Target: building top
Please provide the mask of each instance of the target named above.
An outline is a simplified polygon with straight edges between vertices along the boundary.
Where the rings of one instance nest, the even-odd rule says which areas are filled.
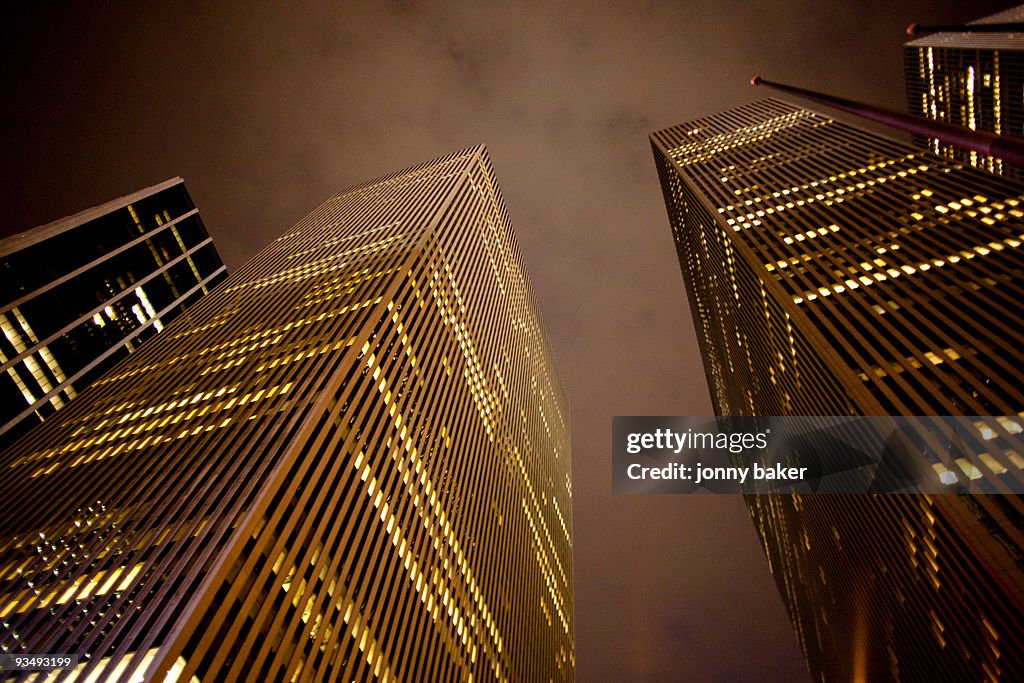
[[[917,38],[904,44],[908,47],[940,47],[978,49],[1018,50],[1024,50],[1024,32],[977,33],[971,32],[940,32]],[[1020,5],[970,22],[967,25],[978,24],[1024,22],[1024,5]]]
[[[821,336],[807,342],[806,354],[826,354],[837,319],[849,320],[864,336],[858,340],[834,339],[844,355],[827,361],[830,366],[853,368],[841,392],[825,392],[826,397],[851,397],[867,414],[1014,415],[1022,408],[1019,386],[1019,353],[1010,336],[990,340],[991,329],[1001,324],[993,311],[1015,310],[1018,264],[1024,194],[1020,185],[892,141],[779,100],[768,99],[651,134],[652,140],[699,191],[688,206],[699,204],[730,234],[739,233],[734,248],[759,266],[757,275],[779,303],[778,315],[803,320]],[[950,320],[938,331],[924,310],[952,311]],[[907,297],[896,312],[887,306],[896,297]],[[928,329],[927,341],[914,342],[921,329]],[[976,388],[961,397],[960,382]],[[839,411],[845,414],[847,406],[840,402],[830,409]],[[911,375],[920,386],[905,384]],[[743,396],[731,400],[742,406]]]
[[[484,144],[480,143],[465,148],[455,153],[447,155],[409,167],[401,171],[386,174],[379,177],[352,185],[343,189],[334,196],[337,198],[366,191],[376,186],[387,186],[402,177],[403,181],[411,182],[419,180],[424,176],[437,172],[438,162],[444,159],[471,159],[479,157],[485,160],[488,166],[490,165],[488,152]]]
[[[165,181],[79,212],[43,225],[0,239],[0,258],[41,242],[126,206],[178,184],[184,184],[182,177],[174,177]]]

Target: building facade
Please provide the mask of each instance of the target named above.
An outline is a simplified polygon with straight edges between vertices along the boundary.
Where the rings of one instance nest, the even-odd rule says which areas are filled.
[[[80,673],[170,680],[572,680],[574,668],[568,409],[518,247],[485,150],[480,146],[341,192],[294,226],[190,311],[101,380],[83,397],[3,455],[0,477],[16,498],[0,512],[0,606],[5,648],[88,654]]]
[[[765,100],[651,134],[652,144],[715,409],[718,415],[981,415],[958,454],[921,453],[922,462],[941,482],[970,482],[985,491],[1008,491],[1024,479],[1024,454],[1001,446],[1024,425],[1024,309],[1024,189],[1017,183],[915,149],[781,101]],[[747,504],[815,680],[1019,680],[1024,673],[1024,505],[1018,495],[954,495],[950,495],[892,496],[847,495],[749,496]]]
[[[904,55],[907,95],[910,112],[935,120],[964,126],[971,129],[1024,138],[1024,32],[941,32],[918,38],[905,44]],[[998,159],[937,141],[920,139],[934,152],[1019,180],[1024,179],[1024,170]],[[975,21],[968,24],[1024,23],[1024,4]]]
[[[0,449],[52,414],[122,358],[184,311],[226,276],[225,268],[180,177],[46,225],[0,240],[0,362],[4,363],[0,380]]]

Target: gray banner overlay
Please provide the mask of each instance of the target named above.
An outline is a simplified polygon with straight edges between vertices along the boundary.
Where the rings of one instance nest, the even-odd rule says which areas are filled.
[[[955,417],[772,417],[614,416],[612,436],[613,489],[614,493],[825,493],[1024,494],[1024,416]]]

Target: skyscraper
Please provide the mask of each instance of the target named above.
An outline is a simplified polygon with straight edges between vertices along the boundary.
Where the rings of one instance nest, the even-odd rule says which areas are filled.
[[[80,653],[82,673],[217,680],[571,680],[574,668],[568,413],[531,288],[484,148],[475,147],[339,193],[293,227],[176,322],[3,456],[0,472],[10,497],[0,513],[0,609],[3,647],[20,651]]]
[[[1018,184],[900,144],[781,101],[765,100],[651,134],[652,144],[715,409],[721,415],[985,415],[957,458],[921,454],[940,481],[969,480],[997,493],[1024,479],[1024,454],[999,447],[1002,437],[1021,432],[1024,410],[1023,309],[1024,192]],[[1024,505],[1018,496],[949,494],[929,496],[750,496],[746,501],[815,680],[1017,680],[1024,674],[1024,534]]]
[[[932,119],[1005,135],[1024,137],[1024,32],[939,32],[905,43],[904,51],[906,84],[910,112]],[[926,142],[932,151],[1020,180],[1024,178],[1022,170],[999,159],[956,148],[933,139]],[[968,24],[1024,23],[1024,4],[975,21]]]
[[[144,340],[156,333],[227,275],[223,264],[180,177],[0,241],[0,362],[4,363],[0,383],[0,448],[57,410]]]

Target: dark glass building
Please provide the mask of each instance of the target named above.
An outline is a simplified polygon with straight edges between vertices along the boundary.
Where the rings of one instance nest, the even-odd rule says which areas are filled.
[[[904,49],[907,96],[911,113],[977,130],[1024,138],[1024,32],[942,32],[925,36],[906,43]],[[919,139],[933,151],[1018,180],[1024,179],[1022,169],[992,157],[931,140]],[[1024,23],[1024,4],[967,24]]]
[[[180,314],[226,276],[225,268],[180,177],[43,226],[0,240],[0,360],[4,365],[0,380],[0,448],[52,414],[122,358]]]
[[[949,495],[767,495],[747,497],[748,507],[815,680],[1022,680],[1024,671],[1024,504],[1017,495],[955,495],[955,482],[968,482],[995,493],[1024,480],[1024,454],[1003,446],[1024,424],[1024,189],[1020,184],[910,147],[778,100],[765,100],[654,133],[652,143],[715,410],[720,415],[978,415],[961,448],[940,455],[921,453],[922,466],[952,490]]]
[[[91,387],[87,393],[0,456],[0,483],[8,500],[0,511],[0,642],[6,650],[81,654],[78,674],[104,680],[133,676],[149,680],[542,681],[574,678],[570,468],[568,409],[518,247],[485,150],[479,146],[344,191],[320,206],[167,328]]]

